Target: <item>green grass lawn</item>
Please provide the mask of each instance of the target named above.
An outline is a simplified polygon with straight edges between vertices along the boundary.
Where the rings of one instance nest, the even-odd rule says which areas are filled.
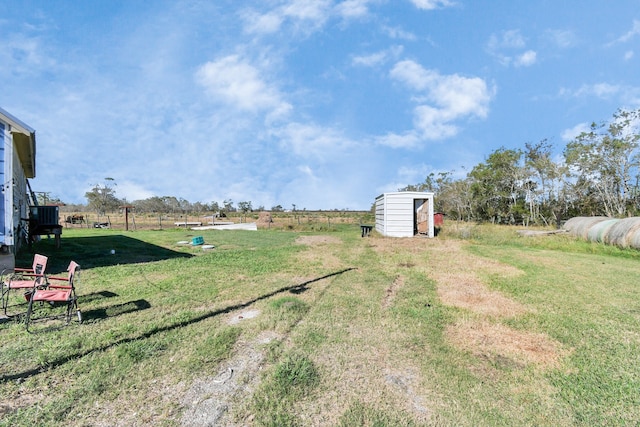
[[[368,426],[445,425],[468,426],[523,425],[638,425],[640,421],[640,288],[638,281],[640,253],[575,240],[567,236],[518,237],[514,228],[479,226],[452,226],[436,239],[361,238],[358,225],[338,225],[315,231],[208,231],[172,230],[124,232],[112,230],[64,229],[61,249],[45,238],[32,249],[49,257],[48,274],[62,274],[71,259],[82,265],[78,291],[84,322],[63,326],[60,308],[36,307],[30,334],[19,320],[27,305],[19,292],[12,296],[9,312],[17,315],[0,325],[0,426],[55,425],[205,425],[217,416],[221,425],[317,425]],[[214,249],[178,244],[201,235]],[[18,258],[18,265],[30,265],[33,254],[25,250]]]

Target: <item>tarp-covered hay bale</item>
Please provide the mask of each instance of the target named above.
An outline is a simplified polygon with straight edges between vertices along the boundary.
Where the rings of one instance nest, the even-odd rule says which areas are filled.
[[[587,231],[586,239],[593,242],[608,243],[605,241],[605,237],[613,225],[619,221],[616,219],[605,219],[607,220],[595,222]]]
[[[587,239],[589,230],[593,225],[606,220],[610,218],[607,217],[575,217],[568,220],[565,224],[563,228],[573,235]]]
[[[606,236],[605,243],[625,248],[630,247],[630,241],[633,240],[633,235],[637,233],[640,228],[640,217],[632,217],[630,218],[620,219],[610,228]]]
[[[593,242],[599,242],[624,248],[630,248],[640,249],[640,217],[634,217],[619,219],[604,217],[574,217],[567,221],[563,228],[573,235],[587,240]]]

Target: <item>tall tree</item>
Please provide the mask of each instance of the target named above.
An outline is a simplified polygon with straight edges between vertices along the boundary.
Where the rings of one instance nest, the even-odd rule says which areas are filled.
[[[247,213],[252,211],[252,202],[250,201],[240,201],[242,202],[238,202],[238,209],[242,212],[243,218],[243,220],[246,220],[246,215]]]
[[[96,184],[92,189],[92,190],[85,193],[89,207],[97,212],[98,215],[104,215],[106,212],[115,211],[122,205],[122,201],[115,196],[115,179],[107,177],[105,180],[104,184]]]
[[[223,212],[226,213],[235,212],[236,209],[234,208],[232,199],[227,199],[223,201]]]
[[[638,187],[640,158],[638,126],[640,122],[640,110],[631,111],[619,110],[614,114],[612,122],[598,124],[592,123],[589,132],[583,132],[566,146],[564,153],[567,165],[571,167],[575,181],[574,187],[577,194],[592,194],[599,205],[600,212],[609,216],[626,216],[638,203]]]
[[[464,220],[468,221],[473,219],[473,203],[472,180],[468,177],[463,179],[453,180],[449,176],[439,184],[435,202],[435,209],[444,213],[458,220]]]
[[[565,191],[564,183],[569,170],[565,164],[553,160],[553,145],[545,139],[535,144],[531,143],[525,143],[525,167],[529,170],[527,174],[531,181],[524,181],[525,188],[528,193],[527,198],[531,219],[537,223],[542,222],[546,225],[550,222],[558,222],[560,213],[562,211],[564,198],[559,195]]]
[[[481,163],[473,168],[469,175],[473,182],[471,188],[478,219],[495,222],[512,223],[521,219],[523,214],[525,198],[522,189],[523,169],[521,165],[522,151],[502,147],[490,154],[485,163]]]

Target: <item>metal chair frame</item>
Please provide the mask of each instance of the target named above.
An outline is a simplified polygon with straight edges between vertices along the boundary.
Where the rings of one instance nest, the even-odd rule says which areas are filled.
[[[43,306],[45,302],[52,307],[63,304],[66,305],[65,323],[69,325],[74,309],[79,323],[82,323],[82,314],[78,307],[75,284],[79,281],[80,267],[76,262],[71,261],[67,270],[68,274],[67,277],[48,277],[48,283],[47,287],[39,287],[35,286],[29,300],[25,321],[25,326],[28,331],[34,307],[34,303],[41,303]]]
[[[11,290],[17,290],[30,291],[35,288],[40,287],[46,287],[48,283],[47,277],[45,273],[48,257],[40,254],[35,254],[32,266],[31,268],[21,268],[17,267],[11,270],[6,275],[3,271],[2,288],[0,297],[2,301],[2,308],[5,316],[8,316],[7,311],[9,303],[9,294]]]

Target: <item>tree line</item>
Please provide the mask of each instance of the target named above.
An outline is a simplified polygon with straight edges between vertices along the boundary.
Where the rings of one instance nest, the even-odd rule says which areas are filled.
[[[463,179],[453,179],[454,172],[430,173],[422,183],[407,186],[399,191],[427,191],[435,193],[435,209],[454,219],[497,223],[554,224],[575,216],[603,215],[613,217],[635,216],[640,214],[640,153],[639,144],[640,110],[621,110],[614,114],[612,120],[598,124],[592,123],[588,131],[583,132],[565,145],[561,156],[554,156],[555,146],[546,139],[536,143],[526,143],[524,149],[509,149],[502,147],[495,150],[481,163],[472,168]]]
[[[264,212],[265,206],[254,207],[252,201],[242,201],[235,203],[230,199],[226,199],[222,202],[213,201],[209,203],[197,202],[193,203],[185,199],[172,196],[155,196],[130,202],[125,199],[118,198],[116,194],[117,184],[113,178],[107,177],[103,183],[95,184],[85,195],[88,204],[76,204],[68,205],[56,198],[45,200],[38,194],[39,204],[57,204],[63,206],[63,210],[68,212],[93,211],[99,216],[112,212],[117,212],[126,206],[134,209],[136,213],[150,214],[189,215],[193,214],[212,213],[224,216],[229,213],[240,213],[244,215],[255,210]],[[286,210],[280,205],[271,206],[271,212],[282,212]],[[295,203],[292,210],[296,211]]]
[[[138,213],[179,215],[186,214],[199,214],[207,212],[212,212],[224,216],[228,213],[237,212],[245,214],[254,210],[251,200],[238,202],[237,207],[231,199],[225,200],[221,203],[215,202],[207,203],[197,202],[193,203],[183,198],[178,198],[174,196],[155,196],[145,199],[129,202],[116,196],[115,182],[109,177],[104,184],[97,184],[89,191],[84,194],[87,199],[86,208],[100,215],[119,210],[126,206],[131,207]],[[257,210],[265,210],[262,205]],[[77,211],[79,206],[73,206]]]

